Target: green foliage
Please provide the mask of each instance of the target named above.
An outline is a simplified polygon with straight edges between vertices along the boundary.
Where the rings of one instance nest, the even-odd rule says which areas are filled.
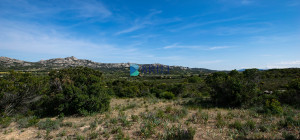
[[[145,121],[147,122],[143,122],[140,126],[140,132],[139,132],[141,136],[146,137],[144,138],[148,138],[151,137],[154,133],[155,135],[155,124],[154,124],[149,121]]]
[[[165,91],[166,92],[162,92],[160,95],[160,98],[169,99],[174,99],[175,95],[171,92]]]
[[[109,84],[110,86],[113,90],[116,96],[121,97],[136,97],[147,96],[149,93],[149,87],[145,85],[147,85],[147,83],[137,82],[133,82],[125,80],[116,80]]]
[[[163,139],[168,140],[192,140],[194,139],[195,131],[196,133],[195,129],[190,127],[191,128],[185,129],[180,126],[175,127],[175,126],[170,127],[172,128],[167,128],[166,133],[165,131],[165,135]]]
[[[47,95],[43,97],[42,104],[44,111],[44,115],[54,115],[62,113],[69,115],[76,114],[87,115],[94,112],[102,112],[108,110],[110,101],[109,93],[101,79],[102,73],[98,71],[92,69],[81,67],[62,69],[58,71],[53,71],[49,73],[50,79],[50,91]]]
[[[95,120],[90,123],[90,127],[91,129],[95,129],[96,128],[98,123],[97,120]]]
[[[89,134],[89,139],[97,139],[99,135],[97,132],[93,132]]]
[[[0,113],[5,113],[5,114],[10,116],[16,114],[16,113],[25,114],[31,110],[32,104],[36,102],[47,89],[46,78],[43,76],[39,76],[33,75],[30,73],[25,73],[10,71],[10,73],[2,78],[0,78]]]
[[[228,126],[231,128],[232,128],[236,129],[240,131],[243,129],[243,124],[239,121],[236,120],[236,121]]]
[[[211,97],[214,102],[218,105],[220,106],[239,107],[243,105],[247,105],[251,104],[253,98],[257,96],[257,90],[255,80],[255,76],[253,76],[252,72],[248,72],[248,71],[243,74],[241,74],[236,71],[233,71],[228,74],[222,72],[218,72],[214,73],[206,78],[206,81],[211,88]]]
[[[25,128],[36,125],[39,121],[39,119],[35,116],[32,116],[28,117],[22,118],[17,121],[19,125],[20,128]]]
[[[9,126],[12,121],[12,118],[8,116],[4,116],[6,117],[0,117],[0,126],[3,128],[5,128]]]
[[[52,120],[48,118],[46,120],[42,121],[41,120],[38,124],[38,128],[41,129],[47,130],[50,131],[56,129],[58,129],[60,125],[61,121],[59,120]]]
[[[278,122],[278,126],[282,127],[280,128],[295,127],[300,127],[300,119],[296,120],[298,119],[294,119],[292,116],[288,116]]]
[[[249,120],[245,123],[241,123],[240,121],[236,120],[234,123],[230,124],[229,123],[229,128],[233,128],[237,130],[239,130],[237,131],[243,134],[244,135],[246,135],[250,132],[248,131],[253,131],[256,127],[255,122],[251,120]]]
[[[199,78],[201,77],[196,76],[192,76],[186,79],[189,81],[187,82],[192,83],[198,83],[203,82],[203,79]]]
[[[251,130],[254,130],[256,127],[256,123],[254,121],[250,120],[248,120],[245,125],[245,126]]]
[[[216,120],[217,122],[216,123],[216,127],[219,128],[223,128],[226,124],[226,123],[223,118],[223,117],[220,112],[217,114]]]
[[[133,122],[137,122],[139,118],[137,115],[131,115],[131,118]]]
[[[264,109],[266,113],[277,114],[282,114],[283,112],[283,110],[281,106],[279,101],[275,99],[273,99],[270,101],[271,100],[266,100],[264,107]]]
[[[63,122],[59,125],[62,127],[72,127],[73,125],[73,123],[71,122]]]
[[[288,87],[286,92],[283,92],[279,94],[279,98],[281,102],[294,106],[300,107],[300,78],[296,78],[298,79],[295,79],[289,82]]]
[[[297,137],[294,135],[290,133],[285,132],[281,135],[283,136],[285,140],[297,140]]]

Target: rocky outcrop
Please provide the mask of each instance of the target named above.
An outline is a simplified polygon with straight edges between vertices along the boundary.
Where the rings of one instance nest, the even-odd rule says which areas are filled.
[[[68,67],[81,66],[104,70],[102,69],[123,69],[128,68],[130,67],[130,63],[104,63],[94,62],[90,60],[82,59],[77,59],[76,57],[72,56],[71,57],[61,58],[57,58],[45,60],[41,60],[37,62],[29,62],[10,58],[6,57],[0,57],[0,70],[6,70],[10,69],[19,70],[37,70],[56,69]],[[170,66],[169,68],[175,71],[185,71],[189,70],[196,71],[211,71],[211,70],[199,68],[191,68],[179,66]],[[162,65],[167,68],[167,65],[165,65],[156,63],[154,64],[143,64],[146,65],[150,65],[154,66],[158,65]]]
[[[76,57],[72,56],[71,57],[61,58],[57,58],[45,60],[41,60],[37,62],[28,62],[20,60],[10,58],[6,57],[0,57],[0,66],[9,68],[10,67],[18,67],[35,66],[44,67],[55,68],[59,68],[75,66],[82,66],[94,68],[125,68],[130,66],[130,64],[128,63],[102,63],[94,62],[90,60],[82,59],[77,59]]]
[[[2,66],[9,67],[24,66],[30,66],[33,64],[30,62],[28,62],[20,60],[10,58],[6,57],[0,57],[0,65]]]

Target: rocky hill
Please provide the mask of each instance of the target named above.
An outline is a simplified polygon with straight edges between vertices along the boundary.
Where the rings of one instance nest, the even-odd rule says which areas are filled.
[[[104,71],[112,71],[117,69],[120,70],[125,70],[129,68],[130,64],[131,63],[104,63],[94,62],[90,60],[82,59],[77,59],[76,57],[72,56],[71,57],[61,58],[57,58],[45,60],[41,60],[37,62],[29,62],[6,57],[0,57],[0,71],[14,70],[31,71],[42,71],[47,70],[64,68],[68,67],[81,66],[88,67],[101,70]],[[189,71],[212,72],[214,72],[212,70],[200,68],[191,68],[179,66],[170,66],[170,70],[171,69],[178,72]],[[160,64],[152,64],[155,65],[162,65]],[[148,65],[150,64],[145,64]]]

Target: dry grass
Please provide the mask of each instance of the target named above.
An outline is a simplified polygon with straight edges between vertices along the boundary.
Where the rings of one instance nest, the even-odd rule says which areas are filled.
[[[131,99],[112,99],[111,103],[111,107],[109,111],[103,114],[98,114],[85,117],[65,117],[59,122],[60,126],[58,129],[50,130],[39,129],[39,126],[32,126],[28,128],[19,128],[18,123],[14,122],[9,125],[8,127],[0,129],[0,139],[127,139],[161,139],[166,138],[166,131],[173,126],[177,126],[185,130],[192,127],[195,131],[194,139],[233,139],[243,136],[241,137],[252,139],[283,139],[283,132],[288,132],[293,134],[299,138],[299,128],[290,127],[284,130],[278,128],[277,124],[281,118],[280,116],[265,116],[248,110],[238,109],[222,109],[218,108],[202,109],[189,109],[183,106],[182,105],[183,100],[166,100],[143,98],[133,98]],[[234,122],[240,122],[243,126],[243,131],[236,129],[240,127]],[[255,124],[247,129],[246,124],[250,124],[249,121]],[[49,118],[54,121],[58,118]],[[47,119],[45,118],[40,120],[43,121]]]

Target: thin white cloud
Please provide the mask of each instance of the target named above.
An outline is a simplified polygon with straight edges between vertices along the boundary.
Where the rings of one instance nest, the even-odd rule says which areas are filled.
[[[209,50],[217,50],[222,49],[231,48],[228,46],[214,46],[216,47],[211,47],[207,49]]]
[[[199,61],[195,63],[202,64],[214,64],[224,62],[224,60],[211,60],[207,61]]]
[[[199,49],[203,46],[190,46],[178,45],[178,43],[177,43],[163,47],[163,49],[175,49],[173,48],[182,49]]]
[[[169,31],[174,32],[175,32],[183,30],[197,27],[207,25],[221,23],[228,22],[232,21],[239,20],[243,19],[245,17],[232,17],[234,18],[221,19],[209,21],[204,22],[200,21],[192,23],[186,24],[185,25],[178,28],[172,29]]]
[[[53,27],[47,26],[32,25],[24,23],[8,22],[4,22],[2,21],[0,25],[0,43],[0,51],[5,51],[17,53],[22,53],[23,57],[34,55],[43,55],[49,57],[56,57],[75,56],[81,58],[96,60],[99,60],[107,62],[123,62],[128,60],[133,61],[137,61],[141,62],[143,59],[146,60],[152,56],[138,49],[133,46],[120,46],[117,44],[106,42],[97,42],[97,43],[82,39],[83,38],[76,38],[63,32],[60,32]]]
[[[39,1],[32,2],[28,0],[16,1],[4,0],[0,2],[1,5],[6,5],[5,7],[1,7],[0,12],[0,16],[1,14],[5,15],[9,15],[26,18],[40,19],[47,18],[61,18],[61,16],[57,16],[58,14],[62,15],[66,15],[68,16],[63,16],[63,20],[64,19],[89,18],[106,18],[112,15],[112,13],[102,2],[94,0],[84,0],[86,1],[70,0],[53,2]],[[15,8],[10,8],[13,7]]]
[[[120,31],[116,33],[115,34],[115,35],[119,35],[127,33],[133,32],[140,29],[144,28],[148,25],[154,24],[152,20],[150,19],[155,15],[159,14],[163,11],[155,10],[151,10],[150,14],[149,14],[145,17],[144,18],[140,18],[136,19],[132,26],[126,29]]]
[[[135,31],[139,29],[144,28],[144,25],[142,24],[140,25],[135,25],[127,29],[125,29],[116,33],[115,35],[121,35],[119,34],[129,33]]]
[[[87,18],[100,16],[104,17],[108,17],[112,15],[112,12],[107,9],[104,5],[104,4],[98,1],[94,0],[90,0],[86,1],[87,0],[83,1],[75,1],[77,2],[76,6],[77,5],[75,9],[77,9],[79,13],[79,16]]]
[[[253,4],[257,2],[258,1],[252,0],[219,0],[219,2],[226,4],[228,4],[236,6],[245,6]]]
[[[231,48],[230,46],[215,46],[211,47],[200,45],[178,45],[178,43],[175,43],[175,44],[164,46],[163,49],[189,49],[204,50],[212,50],[210,51],[217,50]]]
[[[284,61],[277,63],[268,65],[265,67],[269,69],[276,68],[300,68],[300,60],[295,60],[293,61]]]

